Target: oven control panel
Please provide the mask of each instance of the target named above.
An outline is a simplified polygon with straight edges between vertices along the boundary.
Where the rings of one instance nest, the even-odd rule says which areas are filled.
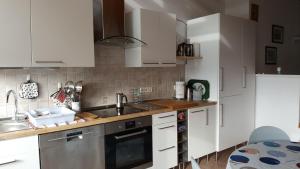
[[[152,118],[151,116],[147,116],[145,117],[144,117],[133,119],[123,121],[119,121],[105,124],[105,133],[106,135],[120,132],[128,130],[135,129],[143,127],[152,126]]]

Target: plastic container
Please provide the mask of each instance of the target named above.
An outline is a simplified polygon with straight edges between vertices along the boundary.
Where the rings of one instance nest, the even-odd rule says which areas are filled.
[[[67,108],[63,107],[56,107],[52,108],[44,108],[32,110],[28,112],[26,112],[27,117],[28,115],[29,120],[35,127],[48,126],[55,124],[73,122],[75,118],[75,112]]]

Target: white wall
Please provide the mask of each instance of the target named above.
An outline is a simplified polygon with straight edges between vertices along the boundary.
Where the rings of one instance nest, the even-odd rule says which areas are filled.
[[[284,74],[300,74],[300,43],[295,44],[293,40],[293,36],[300,35],[300,0],[252,0],[259,5],[259,18],[258,27],[257,44],[257,48],[256,69],[257,73],[276,73],[276,66],[281,66]],[[285,29],[284,40],[284,44],[276,44],[272,43],[271,34],[272,28],[272,24],[283,25]],[[265,46],[267,45],[277,47],[278,53],[278,65],[265,65]]]
[[[224,0],[125,0],[126,7],[126,11],[128,11],[132,9],[133,8],[142,8],[167,12],[174,13],[176,14],[179,19],[186,20],[191,19],[215,13],[222,12],[224,8]]]
[[[242,18],[249,19],[250,17],[250,0],[225,0],[225,8],[224,10],[226,15],[237,16]]]

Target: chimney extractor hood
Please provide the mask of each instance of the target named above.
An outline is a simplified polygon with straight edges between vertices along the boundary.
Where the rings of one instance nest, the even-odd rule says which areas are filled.
[[[108,46],[117,46],[125,48],[141,47],[147,45],[146,43],[136,38],[125,35],[125,19],[124,0],[93,0],[94,16],[94,31],[95,43]]]

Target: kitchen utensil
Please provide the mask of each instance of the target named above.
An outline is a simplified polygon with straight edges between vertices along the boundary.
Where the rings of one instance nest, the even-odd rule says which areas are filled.
[[[38,97],[39,96],[38,83],[35,82],[30,79],[30,75],[27,75],[27,81],[23,83],[20,85],[20,89],[19,94],[21,98],[28,99],[34,99]]]
[[[75,90],[75,86],[73,81],[67,81],[64,88],[65,88],[65,90],[66,94],[70,95],[72,92],[73,91]]]
[[[127,104],[128,101],[127,96],[122,93],[116,93],[116,108],[119,109],[123,109],[124,107],[123,99],[125,98]]]
[[[71,105],[72,110],[76,112],[80,112],[81,110],[81,104],[78,100],[78,102],[72,102]]]
[[[83,88],[83,81],[78,81],[77,83],[76,81],[75,88],[76,93],[81,93]]]
[[[191,94],[192,89],[191,88],[187,88],[186,93],[186,98],[188,101],[192,100],[192,92]]]

